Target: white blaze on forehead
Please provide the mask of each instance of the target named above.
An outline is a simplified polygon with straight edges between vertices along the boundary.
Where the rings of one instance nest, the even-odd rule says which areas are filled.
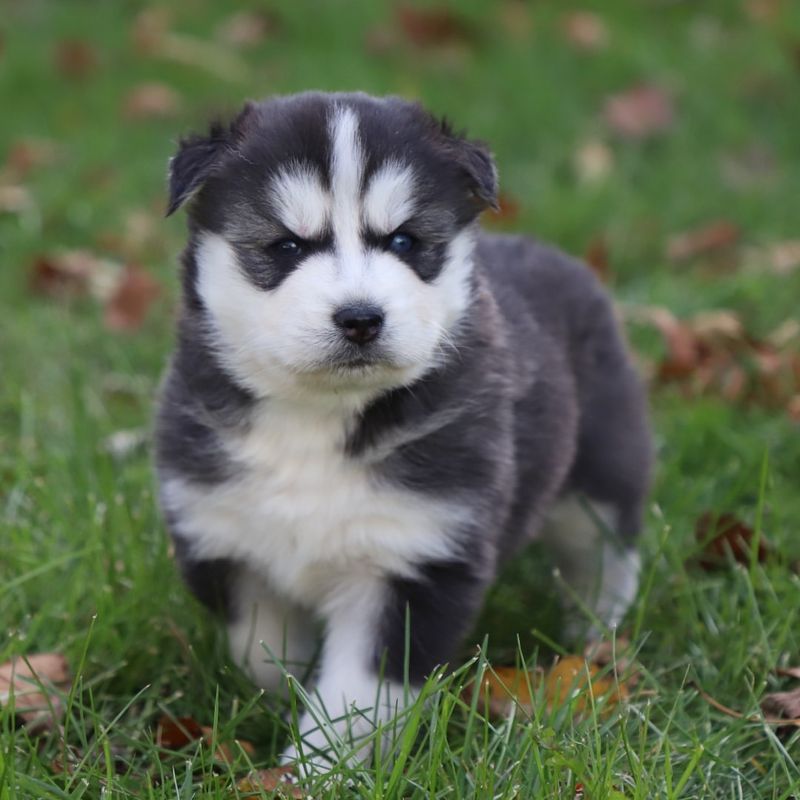
[[[391,233],[410,217],[413,211],[414,174],[411,168],[396,161],[389,161],[380,168],[372,178],[365,194],[363,211],[365,223],[371,231],[381,234]]]
[[[329,193],[325,188],[317,171],[309,165],[295,164],[283,170],[272,180],[269,190],[279,218],[287,228],[300,238],[313,239],[321,236],[328,224],[331,212],[331,201]]]
[[[330,123],[330,133],[332,144],[331,192],[333,201],[332,210],[332,226],[339,254],[345,259],[356,257],[362,250],[360,242],[360,190],[364,167],[364,156],[358,130],[358,120],[354,110],[344,107],[339,107],[335,111]]]

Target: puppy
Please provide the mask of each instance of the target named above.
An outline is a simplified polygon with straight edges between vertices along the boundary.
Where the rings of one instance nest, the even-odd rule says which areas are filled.
[[[480,212],[497,204],[497,174],[490,151],[406,100],[354,94],[306,93],[247,105],[231,124],[183,140],[169,168],[169,212],[189,206],[189,241],[183,255],[183,299],[176,348],[164,382],[157,419],[157,463],[161,503],[184,577],[198,598],[226,615],[232,654],[264,689],[279,689],[287,670],[300,676],[321,642],[318,675],[299,726],[305,749],[323,765],[340,741],[359,741],[392,715],[434,668],[455,657],[502,562],[535,536],[544,539],[564,577],[605,625],[616,626],[638,588],[636,549],[652,455],[643,392],[624,348],[607,295],[585,266],[527,237],[487,235],[476,224]]]

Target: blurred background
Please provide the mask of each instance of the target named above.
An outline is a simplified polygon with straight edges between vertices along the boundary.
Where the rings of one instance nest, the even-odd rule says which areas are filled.
[[[800,448],[800,4],[792,0],[677,0],[386,2],[343,0],[221,3],[210,0],[0,0],[0,588],[0,617],[12,633],[6,648],[38,647],[80,652],[92,613],[99,619],[87,665],[116,688],[151,680],[155,656],[213,686],[173,633],[190,627],[207,631],[208,652],[221,661],[212,633],[175,578],[154,502],[147,439],[153,398],[171,341],[177,291],[176,262],[184,237],[183,215],[164,220],[166,165],[180,135],[235,112],[245,99],[309,89],[356,90],[415,98],[493,146],[501,177],[502,209],[484,220],[493,229],[531,233],[588,260],[613,293],[651,393],[661,463],[644,546],[652,572],[635,628],[657,632],[647,645],[676,670],[691,640],[697,671],[733,691],[738,672],[715,662],[723,635],[739,643],[743,659],[769,657],[742,625],[742,610],[720,599],[747,596],[747,587],[696,575],[685,563],[701,557],[711,515],[728,514],[747,536],[763,531],[775,562],[770,593],[777,616],[797,584],[790,564],[798,557]],[[529,623],[529,600],[517,593],[502,597],[490,627],[499,629],[514,611]]]

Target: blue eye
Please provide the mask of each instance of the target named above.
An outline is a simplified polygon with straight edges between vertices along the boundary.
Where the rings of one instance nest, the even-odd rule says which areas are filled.
[[[410,235],[403,233],[394,233],[389,239],[387,249],[396,254],[405,254],[411,251],[416,243],[416,240]]]
[[[302,248],[299,242],[293,239],[288,238],[286,239],[280,240],[270,245],[269,249],[278,254],[286,256],[298,256],[302,252]]]

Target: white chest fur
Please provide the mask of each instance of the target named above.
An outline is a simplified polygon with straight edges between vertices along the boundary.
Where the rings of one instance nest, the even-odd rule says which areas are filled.
[[[323,602],[331,587],[349,575],[380,574],[412,575],[416,564],[426,560],[446,558],[453,553],[453,537],[462,513],[453,504],[436,501],[377,480],[366,465],[342,454],[346,419],[339,409],[328,412],[270,404],[257,413],[248,432],[227,443],[230,454],[241,468],[239,474],[228,482],[210,488],[173,476],[166,481],[163,494],[165,503],[176,518],[178,532],[190,541],[195,558],[234,558],[263,573],[275,590],[301,604],[313,606]]]

